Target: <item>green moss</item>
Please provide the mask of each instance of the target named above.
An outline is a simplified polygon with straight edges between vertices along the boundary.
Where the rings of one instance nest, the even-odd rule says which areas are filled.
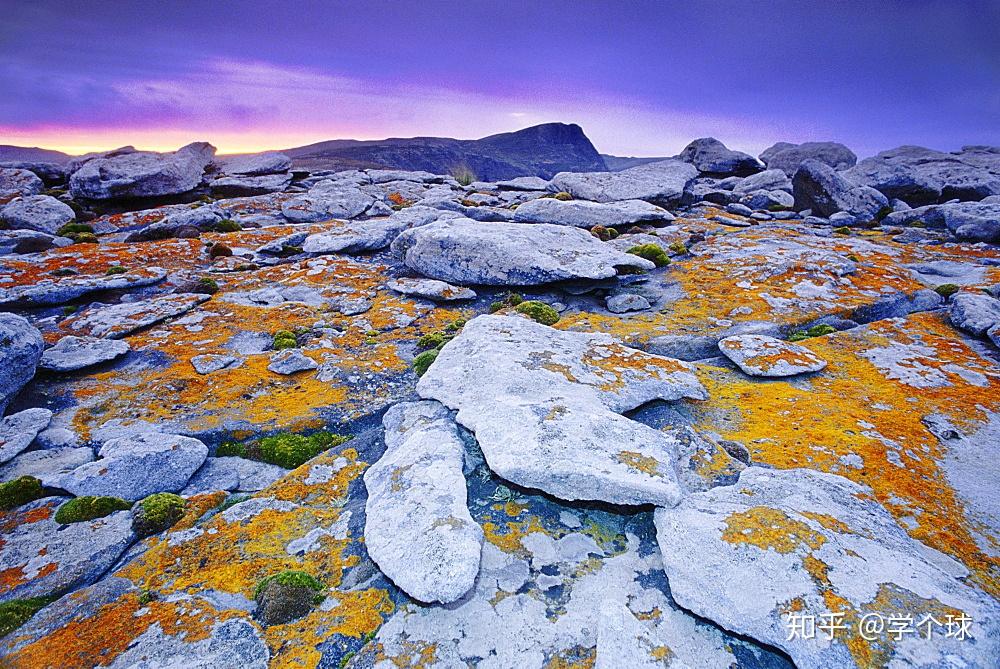
[[[127,268],[120,266],[116,265],[109,267],[106,271],[105,275],[118,275],[127,273]]]
[[[498,301],[493,302],[490,306],[489,313],[494,313],[508,307],[515,307],[524,301],[523,297],[520,294],[511,292],[506,295],[505,297]]]
[[[79,233],[75,233],[67,235],[66,236],[74,241],[74,243],[81,244],[98,244],[99,240],[95,234],[84,232]]]
[[[439,353],[439,349],[433,349],[419,354],[414,359],[412,363],[413,368],[418,377],[422,376],[436,359]]]
[[[214,229],[218,232],[226,233],[230,232],[234,232],[242,230],[242,226],[236,221],[229,219],[224,219],[215,224]]]
[[[860,258],[856,255],[855,254],[851,254],[846,257],[851,261],[856,263],[860,262]]]
[[[316,578],[305,572],[294,570],[286,570],[261,579],[257,584],[254,593],[254,599],[258,598],[270,583],[274,582],[289,587],[301,587],[308,588],[320,593],[326,590],[326,586]],[[321,596],[319,601],[323,601]]]
[[[827,324],[820,324],[812,327],[807,330],[808,337],[815,337],[822,336],[836,332],[835,328]]]
[[[665,251],[658,245],[654,243],[649,243],[632,247],[626,252],[641,257],[654,263],[658,267],[663,267],[670,264],[670,260]]]
[[[881,207],[878,211],[874,216],[874,221],[881,221],[894,211],[889,205]]]
[[[144,606],[148,604],[157,598],[154,592],[148,589],[142,589],[138,598],[139,603]]]
[[[303,464],[324,451],[349,441],[351,437],[324,431],[320,431],[307,436],[291,433],[283,433],[259,439],[249,451],[252,456],[255,450],[259,453],[259,459],[288,469],[293,469]]]
[[[618,237],[619,233],[616,229],[607,227],[602,225],[596,225],[590,229],[591,234],[602,241],[609,241]]]
[[[117,511],[128,510],[132,505],[121,498],[105,496],[82,496],[70,500],[59,507],[54,518],[59,524],[67,524],[92,520],[105,517]]]
[[[909,224],[910,227],[922,228],[926,228],[927,227],[926,223],[920,220],[917,220],[910,223]]]
[[[240,457],[247,457],[247,451],[246,447],[243,443],[235,441],[225,441],[218,446],[216,450],[215,457],[222,457],[233,456]]]
[[[476,176],[472,170],[466,165],[459,165],[452,169],[452,175],[458,183],[464,186],[467,186],[476,180]]]
[[[555,199],[562,201],[569,201],[574,199],[571,193],[564,191],[554,193],[550,194],[542,197],[547,197]]]
[[[846,226],[841,226],[835,228],[832,230],[833,234],[844,235],[851,235],[851,229]]]
[[[61,311],[62,311],[63,316],[69,316],[75,313],[78,309],[78,307],[73,305],[67,305],[62,307]]]
[[[296,337],[291,331],[285,330],[280,330],[274,334],[272,344],[273,350],[279,350],[297,348],[298,344]]]
[[[955,284],[948,283],[946,284],[942,284],[938,286],[933,290],[946,299],[953,295],[959,291],[959,286]]]
[[[417,342],[417,347],[422,350],[437,348],[444,345],[448,339],[444,333],[440,332],[433,332],[420,337]]]
[[[9,510],[47,496],[39,479],[29,476],[23,476],[16,479],[0,484],[0,509]]]
[[[560,318],[558,312],[550,306],[542,302],[532,300],[520,303],[516,308],[517,312],[528,316],[537,322],[546,325],[554,325]]]
[[[132,523],[133,529],[139,536],[143,537],[162,532],[168,529],[183,517],[186,501],[177,494],[163,492],[151,495],[139,502]]]
[[[36,613],[58,597],[52,596],[23,599],[15,599],[0,603],[0,638],[4,637],[24,624]]]
[[[226,498],[218,507],[219,512],[225,511],[227,509],[251,498],[251,496],[247,494],[233,494]]]
[[[78,274],[78,272],[71,268],[58,268],[49,273],[53,276],[58,277],[73,276]]]
[[[74,234],[85,233],[94,233],[94,229],[91,225],[83,223],[67,223],[59,228],[57,232],[57,236],[70,236]]]
[[[796,342],[804,340],[809,338],[809,335],[804,331],[796,331],[791,334],[787,339],[787,341],[792,342]]]
[[[195,284],[195,288],[198,293],[207,294],[216,294],[219,290],[219,285],[215,280],[209,277],[200,277]]]
[[[788,211],[793,208],[789,206],[776,203],[768,205],[767,209],[771,212],[775,212]]]
[[[679,241],[674,241],[669,245],[669,249],[674,253],[678,255],[683,255],[688,253],[688,250],[685,244]]]

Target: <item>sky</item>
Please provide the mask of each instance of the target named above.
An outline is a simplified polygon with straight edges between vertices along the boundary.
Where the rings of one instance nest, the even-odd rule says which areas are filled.
[[[604,2],[381,0],[157,2],[6,0],[0,30],[0,143],[53,148],[75,154],[127,145],[166,151],[196,140],[209,140],[223,153],[292,147],[328,139],[433,136],[474,138],[552,121],[579,123],[601,152],[637,156],[675,155],[694,137],[715,136],[733,148],[756,154],[776,141],[842,141],[862,156],[907,143],[951,151],[965,144],[1000,144],[1000,0],[667,1],[623,0]]]

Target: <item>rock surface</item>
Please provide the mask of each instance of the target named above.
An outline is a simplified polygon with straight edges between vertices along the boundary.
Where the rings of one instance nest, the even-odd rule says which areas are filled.
[[[48,234],[55,235],[63,225],[69,223],[75,219],[75,214],[71,207],[57,199],[47,195],[34,195],[19,198],[0,208],[0,216],[10,228],[34,230]]]
[[[40,408],[32,408],[13,414],[8,415],[0,420],[0,463],[5,463],[13,458],[29,446],[40,431],[44,430],[51,420],[52,414],[51,410]]]
[[[78,370],[94,365],[113,360],[126,354],[131,350],[128,343],[120,340],[106,339],[98,337],[79,337],[71,335],[64,336],[53,346],[45,350],[39,363],[39,367],[53,372],[66,372]]]
[[[607,227],[628,225],[642,223],[665,223],[675,219],[670,212],[642,200],[626,200],[607,203],[600,203],[583,200],[564,201],[553,198],[540,198],[520,204],[514,214],[513,221],[521,223],[539,223],[589,228],[600,225]]]
[[[568,192],[575,198],[600,202],[608,202],[640,199],[665,207],[678,203],[683,196],[685,188],[699,173],[692,164],[677,160],[666,160],[646,164],[618,172],[572,173],[558,173],[552,179],[548,188],[552,192]]]
[[[888,207],[888,201],[886,197],[873,188],[854,184],[828,166],[816,160],[808,159],[801,164],[793,177],[793,192],[797,209],[810,209],[815,214],[828,217],[838,212],[846,212],[856,220],[865,222],[873,220],[880,211]]]
[[[803,162],[812,159],[827,165],[837,171],[842,171],[853,167],[857,162],[857,157],[852,151],[842,144],[834,142],[807,142],[799,145],[779,143],[766,150],[760,155],[760,159],[767,165],[768,170],[780,170],[789,177],[793,177]]]
[[[727,337],[718,342],[718,349],[742,370],[751,376],[772,377],[783,377],[818,371],[826,367],[826,362],[811,352],[808,348],[764,335],[747,334]]]
[[[18,197],[28,197],[40,193],[44,187],[43,181],[33,173],[27,169],[0,167],[0,204],[4,204]]]
[[[468,288],[452,285],[446,282],[431,279],[398,278],[387,281],[387,286],[391,289],[402,294],[411,295],[444,302],[474,299],[478,296],[474,291]]]
[[[37,365],[42,355],[43,341],[41,333],[23,317],[8,313],[0,313],[0,377],[0,416],[4,412],[15,395],[34,376]]]
[[[70,189],[75,197],[97,200],[129,198],[146,198],[184,193],[193,189],[200,183],[206,166],[210,163],[216,148],[204,142],[196,142],[183,147],[175,152],[164,154],[140,151],[125,151],[113,152],[87,161],[77,170],[72,173],[69,181]]]
[[[685,147],[677,157],[681,160],[693,164],[701,173],[716,176],[747,176],[762,170],[761,164],[753,157],[747,154],[729,149],[717,139],[709,137],[694,140]]]
[[[68,330],[92,337],[121,338],[135,331],[188,311],[210,298],[206,295],[188,294],[163,296],[136,302],[94,306],[69,321],[66,326]]]

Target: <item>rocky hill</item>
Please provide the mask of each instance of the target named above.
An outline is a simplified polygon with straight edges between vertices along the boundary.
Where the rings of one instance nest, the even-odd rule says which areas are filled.
[[[283,152],[293,158],[295,166],[311,170],[388,169],[428,171],[437,174],[469,174],[473,179],[491,181],[527,176],[550,178],[560,171],[602,171],[606,169],[600,155],[577,124],[548,123],[513,132],[494,135],[476,140],[460,140],[434,137],[394,138],[374,141],[336,140],[290,149]]]
[[[73,161],[54,173],[49,162],[0,168],[0,629],[0,667],[189,667],[248,669],[271,667],[634,667],[770,669],[904,667],[993,669],[1000,654],[1000,464],[1000,148],[975,146],[951,153],[904,146],[861,161],[839,143],[779,144],[755,158],[702,137],[676,157],[616,171],[566,172],[467,184],[433,172],[374,169],[296,173],[283,153],[220,159],[204,141],[164,154],[124,149]],[[191,201],[151,207],[149,201],[173,196]]]
[[[29,161],[63,163],[69,161],[71,157],[63,152],[35,147],[24,147],[9,145],[0,145],[0,163],[6,162]]]

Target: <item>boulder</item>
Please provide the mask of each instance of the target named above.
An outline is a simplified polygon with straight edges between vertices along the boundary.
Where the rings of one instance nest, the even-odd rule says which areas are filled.
[[[220,197],[239,197],[259,195],[284,191],[291,184],[292,175],[288,173],[278,174],[248,175],[238,175],[226,176],[213,180],[209,187],[213,196]]]
[[[641,311],[648,310],[651,306],[648,300],[643,296],[633,293],[622,293],[613,296],[609,296],[606,300],[606,305],[609,311],[618,314],[635,311]]]
[[[287,155],[277,152],[264,152],[255,154],[241,155],[223,158],[217,161],[221,173],[228,175],[252,176],[273,175],[287,172],[291,169],[292,161]]]
[[[160,153],[141,151],[114,153],[89,160],[71,175],[69,182],[71,192],[75,198],[98,200],[144,198],[181,194],[192,190],[200,184],[205,168],[211,162],[216,149],[206,142],[195,142],[172,153]]]
[[[53,346],[45,350],[39,363],[40,368],[55,372],[69,372],[116,359],[130,351],[130,345],[125,341],[92,337],[80,337],[68,335],[63,337]]]
[[[619,415],[652,400],[703,399],[708,395],[688,364],[627,348],[608,335],[560,331],[519,316],[480,316],[468,322],[457,337],[446,344],[416,385],[421,398],[435,399],[457,412],[456,421],[474,432],[489,467],[501,477],[521,486],[538,489],[565,500],[600,500],[615,504],[676,504],[682,494],[676,473],[677,441],[673,436]]]
[[[467,219],[455,219],[406,230],[392,243],[392,249],[408,267],[428,277],[460,284],[507,285],[534,285],[567,279],[602,279],[616,276],[619,266],[653,270],[655,266],[652,262],[618,250],[598,240],[585,230],[558,225],[502,223],[483,224]]]
[[[789,193],[783,190],[758,190],[745,195],[740,199],[740,203],[745,205],[751,209],[756,211],[767,210],[769,211],[776,208],[790,208],[794,206],[795,201],[793,196]]]
[[[169,294],[144,300],[110,305],[95,304],[79,315],[64,323],[65,328],[86,336],[119,339],[133,332],[186,312],[210,298],[206,295],[196,294]]]
[[[78,276],[72,276],[55,280],[46,278],[32,283],[5,289],[0,287],[0,304],[16,304],[28,306],[41,306],[63,304],[93,292],[131,289],[155,284],[167,277],[167,271],[156,267],[147,267],[128,271],[123,274]]]
[[[302,244],[302,252],[319,254],[338,253],[360,253],[374,251],[388,247],[401,232],[409,227],[409,222],[403,218],[395,219],[391,216],[389,219],[362,221],[352,221],[306,237]]]
[[[526,191],[547,191],[550,181],[534,176],[526,176],[503,181],[496,182],[496,187],[501,190]]]
[[[746,334],[726,337],[718,341],[718,349],[748,375],[761,377],[782,377],[823,370],[828,364],[805,347],[765,335]]]
[[[0,204],[4,204],[18,197],[28,197],[40,193],[44,187],[43,181],[33,173],[25,169],[0,167]]]
[[[184,236],[184,231],[193,228],[200,232],[211,231],[224,217],[220,211],[214,206],[202,206],[189,209],[182,209],[173,211],[160,220],[144,225],[130,232],[124,241],[133,242],[151,241]]]
[[[281,375],[289,375],[297,372],[317,369],[318,365],[313,359],[305,355],[297,349],[287,349],[276,352],[272,355],[268,366],[268,370]]]
[[[688,144],[677,157],[681,160],[693,164],[700,173],[715,176],[746,176],[760,171],[764,169],[757,159],[745,153],[730,150],[719,140],[710,137],[697,139]]]
[[[480,566],[480,555],[484,538],[482,529],[472,518],[467,505],[466,481],[463,472],[465,449],[455,424],[446,408],[437,402],[425,401],[396,404],[384,416],[386,452],[363,475],[368,494],[364,537],[368,554],[388,577],[410,596],[421,602],[451,603],[459,599],[472,589]]]
[[[0,469],[0,482],[10,481],[23,476],[29,476],[39,479],[43,486],[55,486],[63,475],[84,464],[94,459],[93,450],[87,447],[60,447],[55,448],[35,450],[23,452],[4,465]]]
[[[807,142],[799,145],[783,143],[776,144],[763,152],[760,156],[761,160],[767,165],[768,170],[778,170],[782,172],[788,177],[792,177],[805,160],[815,160],[839,171],[853,167],[857,162],[857,157],[852,151],[842,144],[834,142]]]
[[[653,223],[673,222],[674,216],[666,210],[642,200],[627,200],[608,203],[602,203],[579,200],[564,201],[553,198],[539,198],[519,205],[514,214],[513,221],[521,223],[541,223],[579,227],[588,229],[598,225],[607,226],[623,226],[646,222]]]
[[[985,294],[970,292],[960,292],[952,296],[949,314],[951,323],[956,327],[977,337],[983,337],[992,328],[1000,322],[1000,300]]]
[[[769,191],[776,190],[792,191],[792,183],[790,177],[784,171],[776,169],[769,169],[739,180],[740,181],[733,185],[732,192],[739,194],[745,194],[760,190],[765,190]]]
[[[798,210],[811,209],[813,214],[828,217],[837,212],[843,211],[849,213],[857,222],[868,222],[876,219],[877,214],[888,209],[888,200],[884,195],[872,188],[856,185],[839,174],[832,168],[818,161],[810,159],[802,163],[793,178],[793,190],[795,206]]]
[[[56,234],[62,226],[74,220],[75,216],[73,209],[63,202],[53,197],[46,195],[21,196],[0,208],[0,216],[11,228],[32,230],[52,235]]]
[[[107,441],[98,450],[99,459],[78,467],[60,479],[59,486],[75,495],[117,496],[130,501],[138,500],[156,492],[176,492],[184,488],[192,476],[206,460],[209,449],[200,441],[193,438],[153,432],[146,432]]]
[[[363,191],[352,182],[325,180],[315,185],[306,193],[288,200],[281,204],[282,214],[290,221],[295,223],[324,221],[334,219],[349,219],[359,217],[377,201],[374,196]]]
[[[882,221],[886,225],[894,225],[907,226],[917,224],[932,228],[946,228],[959,239],[974,242],[1000,243],[1000,203],[987,202],[962,202],[928,205],[891,213]]]
[[[738,483],[690,494],[677,507],[655,511],[655,526],[671,594],[680,606],[723,627],[785,651],[799,668],[856,667],[857,657],[890,656],[902,666],[937,667],[944,656],[963,666],[988,668],[1000,652],[1000,617],[996,602],[958,578],[968,572],[957,562],[910,537],[864,487],[839,476],[805,469],[773,470],[750,466],[740,474]],[[915,612],[931,615],[938,621],[931,638],[927,638],[925,622],[918,632],[894,636],[888,626],[858,634],[858,620],[866,615],[887,621],[899,615],[913,614],[913,631],[923,617]],[[969,618],[969,636],[963,640],[945,637],[945,622],[960,612]]]
[[[42,355],[44,344],[41,333],[23,317],[9,313],[0,313],[0,368],[0,414],[1,416],[18,391],[34,377],[37,365]]]
[[[698,175],[698,170],[691,164],[683,161],[672,159],[645,164],[617,172],[592,172],[586,173],[560,172],[553,177],[547,189],[551,192],[569,192],[574,198],[599,202],[642,199],[664,207],[676,205],[682,200],[686,186]]]
[[[255,492],[266,488],[289,472],[280,466],[236,456],[225,456],[223,457],[209,457],[192,477],[182,492],[183,496],[190,496],[218,491]]]
[[[66,166],[57,163],[27,160],[29,161],[6,161],[0,162],[0,168],[14,168],[27,170],[33,173],[42,180],[45,186],[52,187],[65,184],[67,177]]]
[[[48,497],[27,504],[8,514],[0,531],[0,541],[5,549],[0,552],[0,570],[6,577],[0,587],[0,602],[42,596],[71,591],[94,582],[106,572],[135,540],[128,511],[118,511],[102,518],[62,525],[54,520],[55,511],[69,498],[61,497]]]
[[[48,426],[52,416],[52,411],[42,408],[30,408],[0,419],[0,463],[6,463],[27,448],[34,440],[38,433]]]
[[[444,302],[474,299],[478,296],[474,291],[468,288],[457,286],[441,281],[430,279],[403,277],[389,280],[386,285],[390,289],[403,294]]]
[[[0,255],[13,254],[24,254],[37,253],[72,244],[72,240],[32,230],[17,229],[19,230],[0,230]]]
[[[240,360],[234,356],[213,354],[194,355],[190,361],[196,372],[203,375],[231,367],[237,364]]]

